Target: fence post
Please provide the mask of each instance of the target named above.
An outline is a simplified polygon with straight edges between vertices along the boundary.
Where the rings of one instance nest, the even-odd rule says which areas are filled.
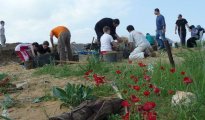
[[[170,63],[171,64],[173,68],[175,68],[175,64],[171,50],[170,44],[169,44],[168,40],[165,40],[164,42],[168,56]]]

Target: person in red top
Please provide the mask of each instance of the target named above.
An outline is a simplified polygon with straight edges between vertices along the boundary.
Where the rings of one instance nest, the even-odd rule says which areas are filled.
[[[60,61],[66,61],[66,50],[67,52],[68,60],[70,60],[71,61],[73,57],[71,48],[70,44],[71,34],[69,30],[67,30],[69,29],[63,26],[58,26],[51,30],[50,35],[50,39],[52,47],[54,47],[53,39],[54,35],[58,40],[58,50],[60,58]]]

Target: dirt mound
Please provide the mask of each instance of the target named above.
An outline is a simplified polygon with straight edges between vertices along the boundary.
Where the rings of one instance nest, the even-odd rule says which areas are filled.
[[[20,62],[15,52],[15,47],[20,43],[14,43],[12,44],[7,44],[7,46],[5,47],[0,47],[0,66],[6,65],[7,64],[11,62]]]

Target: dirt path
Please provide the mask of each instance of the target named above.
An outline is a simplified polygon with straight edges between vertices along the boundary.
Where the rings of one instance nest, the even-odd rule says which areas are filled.
[[[59,78],[55,78],[49,75],[41,76],[33,76],[32,73],[36,70],[26,70],[22,68],[22,67],[15,63],[10,63],[10,64],[6,66],[0,67],[0,72],[1,72],[5,73],[10,75],[9,76],[13,77],[14,81],[11,83],[17,83],[21,81],[25,81],[28,82],[28,88],[19,92],[10,95],[13,97],[15,96],[15,100],[17,100],[21,101],[21,104],[10,109],[9,117],[15,120],[46,120],[47,118],[45,113],[47,113],[49,117],[50,116],[54,116],[69,111],[66,108],[60,109],[60,106],[61,102],[57,101],[52,101],[37,103],[35,104],[31,102],[37,97],[41,97],[45,95],[50,92],[53,86],[57,86],[64,87],[68,82],[73,83],[82,83],[81,78],[79,77],[72,77],[60,79]],[[0,96],[0,100],[3,100],[3,96]],[[0,111],[1,114],[3,112],[1,111]]]

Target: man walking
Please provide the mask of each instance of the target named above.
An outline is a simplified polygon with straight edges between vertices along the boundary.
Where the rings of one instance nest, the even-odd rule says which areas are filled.
[[[175,34],[177,34],[177,28],[178,30],[178,34],[180,38],[181,45],[184,46],[185,46],[186,42],[186,27],[189,28],[189,26],[187,20],[183,18],[181,14],[179,14],[178,19],[176,22],[175,30]]]
[[[58,40],[58,50],[60,58],[60,60],[61,62],[66,60],[66,52],[67,50],[67,55],[69,60],[71,61],[73,57],[72,54],[72,52],[70,44],[71,34],[70,32],[66,27],[62,26],[58,26],[51,30],[50,37],[51,44],[54,49],[53,36],[55,36]]]
[[[4,21],[0,21],[0,39],[2,47],[3,47],[7,46],[5,45],[6,41],[5,32],[5,27],[4,29],[5,22]]]
[[[157,16],[156,21],[156,28],[157,26],[156,33],[156,39],[158,43],[159,48],[158,49],[160,50],[165,48],[164,43],[165,39],[166,25],[165,19],[163,15],[160,14],[160,11],[157,7],[154,12],[155,15]]]

